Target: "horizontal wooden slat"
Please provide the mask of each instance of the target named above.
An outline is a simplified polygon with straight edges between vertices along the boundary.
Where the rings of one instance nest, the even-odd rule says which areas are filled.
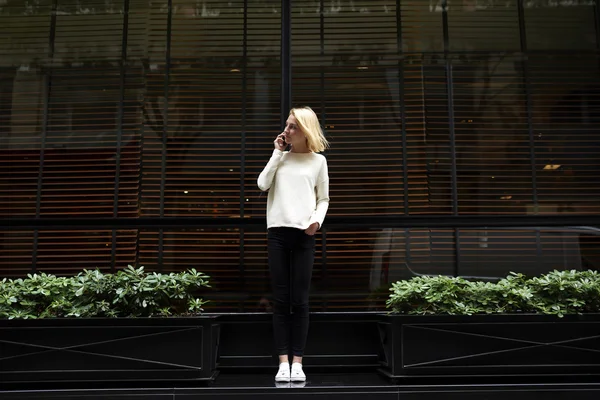
[[[22,277],[31,271],[34,248],[34,232],[30,231],[2,231],[0,234],[0,276],[5,277]]]
[[[36,271],[64,275],[76,274],[84,269],[99,269],[107,272],[113,269],[112,256],[113,236],[112,231],[83,230],[71,231],[51,231],[39,230],[36,263]],[[137,232],[133,230],[118,230],[116,234],[115,263],[120,266],[136,265]],[[7,266],[4,270],[6,275],[12,270],[12,266]]]

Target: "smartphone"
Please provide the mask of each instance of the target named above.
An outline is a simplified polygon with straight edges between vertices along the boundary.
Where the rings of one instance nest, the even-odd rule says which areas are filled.
[[[288,144],[285,139],[285,136],[282,135],[281,138],[283,142],[284,149],[286,149],[288,145]]]

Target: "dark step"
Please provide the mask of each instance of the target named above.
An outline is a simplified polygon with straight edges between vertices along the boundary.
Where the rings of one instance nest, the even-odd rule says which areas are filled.
[[[593,400],[600,398],[600,383],[582,383],[492,384],[465,384],[453,383],[437,384],[433,381],[424,380],[419,384],[393,383],[376,373],[312,373],[306,368],[308,378],[306,383],[276,384],[273,379],[275,371],[271,373],[251,374],[223,373],[210,385],[194,385],[188,382],[181,386],[172,384],[161,386],[159,382],[141,384],[134,388],[98,388],[84,387],[76,389],[0,391],[0,400],[40,400],[44,399],[95,400],[191,400],[201,399],[238,400],[272,399],[285,398],[317,400],[326,399],[363,400],[455,400],[476,399],[497,400],[527,400],[541,398],[545,400]]]

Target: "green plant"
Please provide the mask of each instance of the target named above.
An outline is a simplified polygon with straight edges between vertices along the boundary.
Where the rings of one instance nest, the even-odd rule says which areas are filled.
[[[553,271],[547,274],[529,279],[523,275],[514,273],[495,283],[490,282],[470,281],[462,278],[442,276],[416,277],[409,280],[395,282],[390,289],[391,293],[386,303],[387,307],[397,313],[422,315],[435,314],[467,315],[501,313],[529,313],[554,314],[560,317],[569,314],[600,312],[600,274],[596,271],[572,271]]]
[[[533,306],[537,311],[549,314],[556,314],[561,316],[567,314],[578,314],[586,312],[596,312],[600,311],[600,274],[596,271],[554,271],[539,277],[532,278],[528,283],[536,295],[532,301]]]
[[[114,274],[105,274],[98,270],[85,270],[73,277],[58,277],[44,273],[28,275],[26,279],[3,279],[0,283],[0,318],[24,318],[75,317],[142,317],[196,315],[203,311],[202,306],[207,302],[195,296],[202,287],[209,287],[208,276],[193,269],[184,272],[164,274],[152,272],[145,272],[143,267],[137,268],[129,267]]]

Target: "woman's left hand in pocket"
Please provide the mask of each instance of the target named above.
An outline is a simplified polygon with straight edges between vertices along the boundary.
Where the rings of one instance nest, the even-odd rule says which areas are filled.
[[[317,231],[319,227],[319,225],[317,222],[313,222],[304,232],[308,235],[313,236]]]

